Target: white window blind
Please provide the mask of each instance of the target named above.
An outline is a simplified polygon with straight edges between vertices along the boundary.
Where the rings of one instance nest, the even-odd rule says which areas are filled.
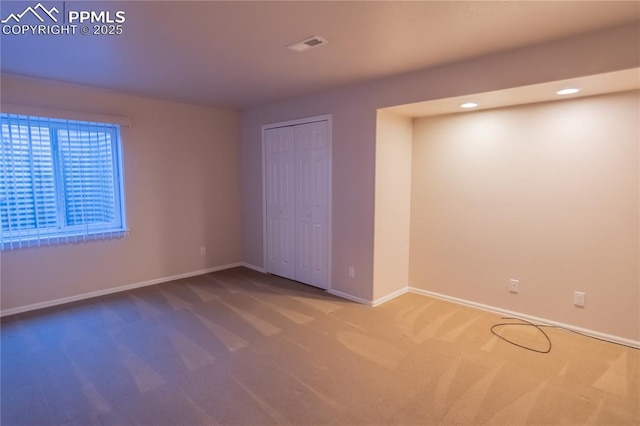
[[[126,232],[123,191],[122,157],[119,126],[114,124],[85,122],[10,114],[0,114],[0,214],[1,230],[0,239],[3,249],[119,237]]]

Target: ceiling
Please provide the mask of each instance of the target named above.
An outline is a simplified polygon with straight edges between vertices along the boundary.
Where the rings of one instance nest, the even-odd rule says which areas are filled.
[[[0,42],[2,72],[43,78],[124,91],[153,97],[220,107],[239,109],[265,104],[370,79],[379,78],[627,23],[640,21],[640,3],[635,1],[567,1],[501,1],[419,1],[257,2],[173,1],[43,2],[70,10],[126,12],[122,35],[1,35]],[[284,47],[313,35],[327,39],[330,43],[300,54]],[[36,1],[13,2],[2,0],[0,15],[3,20],[12,12],[19,13]]]
[[[609,93],[621,92],[640,89],[640,67],[626,70],[545,83],[502,90],[434,100],[391,107],[384,109],[401,115],[413,118],[447,114],[468,112],[534,103],[563,100]],[[581,90],[577,93],[568,95],[557,95],[557,91],[569,88],[575,88]],[[468,102],[478,103],[477,107],[470,109],[463,109],[460,105]]]

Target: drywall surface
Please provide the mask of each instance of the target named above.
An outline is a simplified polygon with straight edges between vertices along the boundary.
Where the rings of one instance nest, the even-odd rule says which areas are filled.
[[[7,75],[2,75],[0,102],[36,107],[125,116],[133,119],[133,127],[121,129],[124,163],[126,208],[129,236],[114,240],[3,251],[0,253],[2,310],[9,309],[195,271],[240,261],[242,234],[240,215],[238,129],[238,116],[236,112],[149,99],[119,93]],[[200,256],[200,247],[206,247],[206,256]]]
[[[382,110],[377,115],[375,198],[374,267],[374,301],[408,287],[410,220],[411,178],[413,131],[413,119]]]
[[[629,25],[486,56],[403,75],[395,76],[292,99],[243,111],[241,117],[241,148],[244,249],[243,261],[261,267],[263,263],[261,125],[326,114],[333,115],[332,160],[333,165],[332,258],[332,288],[370,301],[373,296],[373,287],[376,145],[376,111],[380,108],[415,102],[497,90],[637,67],[640,63],[640,39],[637,25]],[[348,272],[350,265],[356,269],[355,277],[350,279]]]
[[[410,279],[411,286],[442,294],[640,341],[639,217],[640,93],[634,91],[616,94],[419,119],[414,120],[412,180]],[[586,292],[586,304],[582,309],[573,305],[573,291]],[[519,294],[508,292],[509,279],[519,279]]]

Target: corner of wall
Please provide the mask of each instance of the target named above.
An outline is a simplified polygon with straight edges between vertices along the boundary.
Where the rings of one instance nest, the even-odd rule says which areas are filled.
[[[375,194],[373,286],[373,304],[379,304],[406,291],[409,270],[410,205],[411,201],[411,165],[412,161],[413,127],[412,119],[384,110],[378,110],[376,124]]]

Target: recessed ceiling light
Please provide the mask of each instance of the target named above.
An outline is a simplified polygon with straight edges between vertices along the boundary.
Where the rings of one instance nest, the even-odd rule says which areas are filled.
[[[561,95],[568,95],[577,93],[581,90],[580,89],[574,88],[565,88],[567,89],[563,89],[556,92],[556,94]]]
[[[328,43],[327,39],[317,36],[313,36],[300,41],[287,46],[286,47],[297,52],[303,52],[308,50]]]
[[[466,108],[466,109],[470,108],[474,108],[478,106],[478,104],[474,102],[467,102],[460,105],[461,108]]]

